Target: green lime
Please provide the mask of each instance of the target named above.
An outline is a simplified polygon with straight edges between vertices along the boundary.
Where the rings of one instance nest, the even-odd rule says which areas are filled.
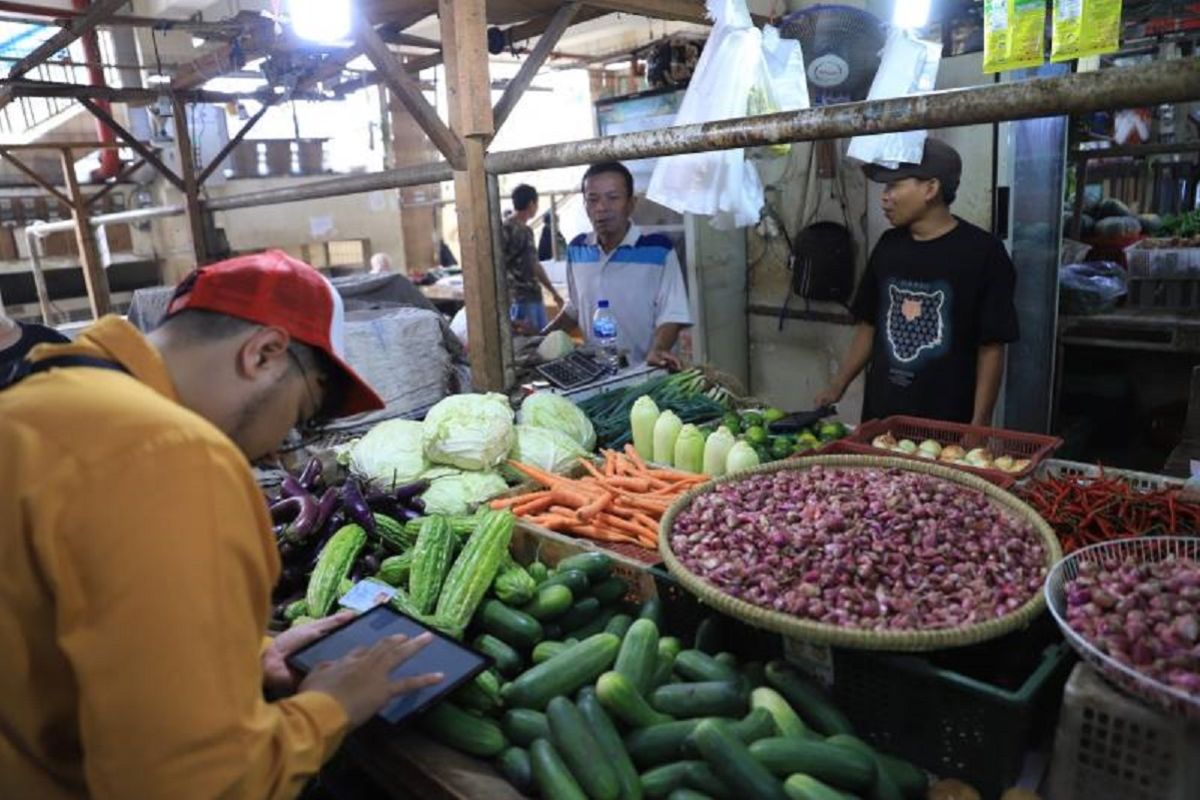
[[[800,437],[795,443],[793,451],[795,454],[799,454],[807,452],[813,449],[814,445],[810,442]]]
[[[769,438],[766,430],[760,425],[748,427],[745,432],[745,438],[747,442],[753,446],[757,446],[765,444]]]
[[[763,415],[757,412],[746,412],[741,415],[741,423],[744,430],[753,427],[763,426]]]
[[[810,448],[818,446],[822,441],[810,431],[805,431],[797,437],[797,442],[807,444]]]
[[[831,441],[843,438],[846,434],[846,430],[845,425],[840,422],[833,421],[831,422],[822,422],[818,427],[817,434],[821,441]]]
[[[731,412],[724,415],[722,419],[722,425],[728,429],[731,433],[736,435],[742,431],[741,421],[737,414]]]
[[[772,407],[765,410],[762,415],[764,422],[769,424],[780,420],[787,416],[786,412],[778,408]]]
[[[764,445],[758,445],[753,448],[758,456],[761,464],[769,463],[772,459],[769,450]]]

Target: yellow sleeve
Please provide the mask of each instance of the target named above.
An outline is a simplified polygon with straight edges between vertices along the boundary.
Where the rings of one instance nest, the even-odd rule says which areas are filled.
[[[262,694],[261,648],[276,565],[263,498],[237,454],[210,443],[169,437],[167,442],[149,443],[104,474],[82,482],[55,540],[43,542],[42,558],[55,584],[59,644],[70,661],[78,686],[80,735],[89,794],[96,798],[293,798],[340,743],[348,722],[342,708],[327,694],[307,693],[269,704]]]

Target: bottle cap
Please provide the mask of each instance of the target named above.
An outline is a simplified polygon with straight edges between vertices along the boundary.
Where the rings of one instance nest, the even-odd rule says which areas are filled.
[[[609,301],[605,299],[598,300],[598,308],[603,309],[609,308]]]

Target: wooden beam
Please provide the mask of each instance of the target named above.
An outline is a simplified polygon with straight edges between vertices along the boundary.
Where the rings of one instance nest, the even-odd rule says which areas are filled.
[[[73,200],[21,161],[4,149],[0,149],[0,157],[7,161],[32,180],[38,186],[66,205],[71,206]]]
[[[61,149],[60,154],[61,165],[69,195],[84,279],[93,316],[99,318],[111,312],[112,308],[110,291],[107,276],[97,252],[95,238],[90,222],[86,198],[81,189],[75,174],[75,165],[70,149]]]
[[[660,19],[695,23],[705,25],[712,25],[712,20],[707,17],[705,3],[700,0],[586,0],[587,4],[596,8],[646,17]],[[751,13],[752,20],[760,26],[770,21],[769,17]]]
[[[176,97],[172,102],[175,125],[175,136],[178,150],[180,167],[183,178],[183,190],[196,267],[202,266],[208,262],[206,243],[204,233],[203,211],[199,199],[199,184],[195,168],[194,155],[189,129],[187,106],[184,102]]]
[[[84,98],[143,105],[155,102],[165,93],[160,90],[129,87],[96,86],[59,82],[27,80],[9,81],[0,78],[0,99],[7,93],[12,97],[48,97],[78,99]],[[270,89],[264,89],[253,92],[216,92],[200,90],[172,92],[181,96],[186,102],[219,104],[247,100],[263,101],[284,94]],[[290,93],[291,98],[318,101],[332,99],[319,93],[304,91]]]
[[[79,98],[79,102],[94,116],[110,128],[113,132],[142,158],[153,166],[173,185],[181,191],[185,191],[183,180],[160,159],[150,148],[141,142],[116,121],[113,117],[101,108],[97,104],[86,98]],[[176,119],[177,128],[180,121]]]
[[[328,90],[336,97],[343,98],[350,93],[369,86],[377,85],[382,82],[380,72],[371,72],[333,86]],[[445,61],[441,50],[434,53],[413,58],[403,62],[403,66],[408,73],[415,78],[424,70],[441,65]]]
[[[446,64],[449,110],[452,127],[464,139],[465,163],[456,166],[454,181],[468,330],[471,343],[469,350],[473,383],[478,390],[503,391],[506,385],[505,333],[500,326],[508,326],[507,297],[501,297],[503,283],[499,279],[492,233],[492,220],[500,211],[489,206],[488,177],[484,170],[485,147],[492,133],[488,53],[482,45],[486,36],[485,0],[439,0],[439,11]]]
[[[493,122],[495,130],[499,130],[507,119],[567,29],[571,24],[580,7],[579,2],[567,2],[556,11],[546,29],[493,109]]]
[[[382,40],[372,26],[361,16],[356,16],[356,39],[387,86],[392,91],[439,150],[452,165],[461,166],[464,162],[463,142],[440,118],[435,108],[426,100],[420,87]],[[490,98],[490,89],[485,85],[485,98]]]
[[[197,179],[197,184],[202,185],[221,164],[271,107],[274,103],[264,103],[256,113],[249,118],[241,128],[212,159],[206,167],[202,170]]]
[[[130,0],[98,0],[91,5],[83,16],[73,19],[70,24],[49,38],[9,69],[8,79],[15,79],[21,76],[96,27],[100,23],[109,18]]]
[[[112,191],[132,174],[147,163],[144,158],[140,158],[127,165],[115,176],[103,185],[99,190],[88,197],[87,204],[89,208],[93,206],[101,199]]]

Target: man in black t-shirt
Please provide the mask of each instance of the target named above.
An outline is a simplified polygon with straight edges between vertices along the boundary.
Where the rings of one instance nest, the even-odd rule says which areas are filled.
[[[871,256],[850,310],[859,323],[846,361],[830,386],[815,399],[819,406],[836,402],[863,368],[868,368],[862,420],[900,414],[990,426],[1003,374],[1006,344],[1018,340],[1018,324],[1014,305],[1015,269],[1002,243],[991,234],[952,215],[948,207],[954,200],[961,173],[961,159],[956,151],[935,139],[927,139],[922,162],[889,169],[869,164],[863,169],[870,180],[886,184],[881,205],[893,228],[882,236]]]
[[[53,328],[34,323],[20,323],[0,313],[0,377],[6,376],[9,366],[22,360],[35,345],[43,343],[66,343],[71,340]]]

